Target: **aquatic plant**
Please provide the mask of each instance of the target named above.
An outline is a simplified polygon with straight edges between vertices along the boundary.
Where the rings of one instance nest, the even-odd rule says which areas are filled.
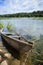
[[[12,24],[13,23],[8,22],[7,26],[5,27],[9,30],[7,31],[12,31],[14,27]]]
[[[4,25],[1,21],[0,23],[0,28],[1,30],[4,26]]]
[[[31,55],[32,59],[32,61],[33,65],[43,65],[43,35],[40,35],[40,39],[35,42],[36,43],[33,50],[32,51]]]

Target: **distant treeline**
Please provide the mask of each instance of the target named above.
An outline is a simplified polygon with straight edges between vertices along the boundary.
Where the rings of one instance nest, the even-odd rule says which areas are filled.
[[[10,14],[0,15],[0,17],[43,17],[43,11],[33,11],[35,12],[27,13],[22,12],[24,13],[22,13]]]

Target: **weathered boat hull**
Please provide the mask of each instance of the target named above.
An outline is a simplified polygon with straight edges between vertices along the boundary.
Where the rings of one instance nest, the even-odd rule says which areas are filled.
[[[8,36],[2,33],[1,32],[2,39],[4,39],[4,42],[5,41],[10,45],[21,53],[24,52],[26,52],[32,49],[32,45],[34,45],[29,43],[25,41],[24,41],[14,38]],[[12,49],[12,51],[13,51],[13,50]],[[3,41],[3,40],[2,40],[2,41]]]

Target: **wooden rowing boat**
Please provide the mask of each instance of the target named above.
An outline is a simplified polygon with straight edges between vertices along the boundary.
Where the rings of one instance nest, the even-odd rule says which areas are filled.
[[[29,41],[30,42],[26,41],[23,37],[17,35],[7,34],[1,33],[2,41],[5,42],[6,40],[7,43],[5,44],[8,44],[20,52],[20,53],[29,51],[31,48],[32,50],[33,42]],[[12,51],[13,51],[13,50],[12,49]]]

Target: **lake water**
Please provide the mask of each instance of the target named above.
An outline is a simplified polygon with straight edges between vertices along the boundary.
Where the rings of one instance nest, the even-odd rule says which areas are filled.
[[[26,34],[38,37],[41,35],[43,35],[43,20],[36,19],[30,18],[9,18],[5,19],[2,19],[0,20],[2,23],[3,21],[6,26],[8,22],[10,22],[14,25],[12,26],[15,26],[16,30],[19,30],[20,34],[23,30],[25,34],[26,32]]]

